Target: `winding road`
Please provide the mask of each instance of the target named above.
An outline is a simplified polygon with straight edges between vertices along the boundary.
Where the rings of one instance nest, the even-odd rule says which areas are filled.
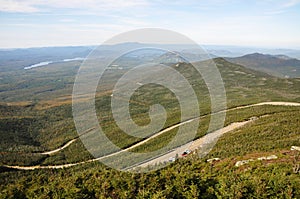
[[[63,146],[51,151],[43,152],[42,152],[38,154],[47,155],[51,155],[56,153],[66,148],[78,139],[79,138],[75,138],[71,140],[64,145]]]
[[[178,147],[159,157],[153,158],[148,161],[134,166],[129,169],[139,167],[145,167],[168,161],[170,157],[174,157],[178,154],[182,154],[186,149],[193,151],[204,145],[214,141],[217,138],[221,136],[226,133],[241,127],[253,121],[253,118],[243,122],[234,122],[229,125],[211,133],[204,136],[196,140],[190,142],[182,146]],[[174,125],[163,130],[153,135],[148,138],[129,147],[120,151],[98,158],[80,162],[60,165],[50,165],[44,166],[40,165],[32,166],[23,166],[3,165],[1,166],[8,168],[23,170],[48,169],[60,169],[65,168],[96,161],[112,156],[116,155],[125,151],[127,151],[139,146],[160,135],[173,129],[201,118],[206,117],[202,116],[200,117],[194,118]],[[250,105],[241,106],[221,111],[219,112],[225,112],[233,110],[241,109],[250,107],[267,105],[280,106],[300,106],[300,103],[290,102],[264,102]],[[76,141],[76,140],[80,138],[74,138],[68,142],[64,145],[54,150],[45,152],[41,152],[40,154],[47,155],[52,155],[66,148]]]

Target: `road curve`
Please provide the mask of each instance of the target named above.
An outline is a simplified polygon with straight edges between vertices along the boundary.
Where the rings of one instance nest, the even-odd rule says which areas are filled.
[[[64,145],[63,146],[51,151],[43,152],[42,152],[38,154],[47,155],[51,155],[60,151],[64,149],[70,145],[78,139],[79,138],[74,138],[76,139],[73,139],[68,142]]]
[[[241,122],[235,122],[223,128],[211,133],[206,135],[203,137],[186,144],[180,147],[176,148],[172,150],[168,153],[162,156],[155,158],[143,163],[134,167],[143,167],[155,164],[166,161],[171,157],[175,157],[176,154],[180,154],[187,149],[188,145],[190,150],[194,150],[200,147],[204,144],[208,144],[209,140],[213,141],[212,140],[226,133],[241,127],[248,123],[252,121],[252,120]],[[86,163],[97,161],[129,150],[141,145],[154,138],[164,133],[180,126],[201,118],[205,116],[194,118],[174,125],[163,130],[148,138],[125,149],[99,158],[89,160],[76,163],[65,164],[61,165],[53,165],[43,166],[39,165],[33,166],[19,166],[3,165],[4,167],[22,170],[47,169],[60,169],[74,166]],[[283,106],[300,106],[300,103],[290,102],[264,102],[260,103],[241,106],[221,111],[219,112],[224,112],[251,107],[258,106],[266,105]],[[39,154],[50,155],[56,153],[64,149],[69,146],[79,138],[74,138],[76,139],[71,140],[61,147],[57,149],[51,151],[45,152]]]
[[[249,121],[239,122],[235,122],[223,128],[208,134],[198,139],[181,146],[176,148],[172,150],[168,153],[158,157],[150,160],[150,161],[130,167],[130,169],[134,169],[140,167],[148,167],[148,166],[166,162],[168,162],[170,158],[176,157],[180,158],[182,153],[186,150],[195,151],[195,150],[200,148],[206,144],[208,144],[221,136],[226,133],[232,131],[245,125],[253,121],[254,120],[247,120]]]
[[[186,121],[176,124],[165,129],[149,137],[144,140],[133,145],[121,151],[111,154],[107,155],[107,157],[118,154],[119,153],[130,150],[141,145],[158,136],[166,132],[176,128],[180,126],[191,122],[198,119],[205,117],[206,116],[201,116],[199,117],[190,119]],[[257,106],[267,105],[284,106],[300,106],[300,103],[290,102],[261,102],[263,103],[259,103],[250,105],[246,105],[233,108],[221,111],[219,112],[224,112],[246,108]],[[51,155],[56,153],[68,147],[69,146],[79,138],[75,138],[71,140],[64,145],[56,149],[50,151],[44,152],[39,153],[39,154],[46,155]],[[88,132],[94,128],[87,130],[87,132]]]

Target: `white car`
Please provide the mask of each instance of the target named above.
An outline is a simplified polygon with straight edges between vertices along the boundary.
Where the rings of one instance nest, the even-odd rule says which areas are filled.
[[[169,162],[175,162],[176,158],[174,157],[170,157],[169,160]]]

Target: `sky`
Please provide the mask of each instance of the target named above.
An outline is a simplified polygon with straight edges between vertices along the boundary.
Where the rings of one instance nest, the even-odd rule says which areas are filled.
[[[300,49],[300,0],[184,0],[110,0],[0,0],[0,48],[16,48],[54,46],[98,45],[116,35],[128,31],[141,28],[159,28],[171,30],[183,34],[202,45],[226,45]]]

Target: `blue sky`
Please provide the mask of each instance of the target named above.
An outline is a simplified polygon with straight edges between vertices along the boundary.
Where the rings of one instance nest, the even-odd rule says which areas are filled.
[[[300,0],[256,0],[252,1],[240,0],[189,0],[183,1],[175,0],[171,1],[157,0],[50,0],[0,0],[0,48],[10,48],[44,46],[85,45],[97,45],[117,34],[134,29],[151,27],[169,29],[184,34],[200,44],[230,45],[278,48],[295,48],[300,49]]]

